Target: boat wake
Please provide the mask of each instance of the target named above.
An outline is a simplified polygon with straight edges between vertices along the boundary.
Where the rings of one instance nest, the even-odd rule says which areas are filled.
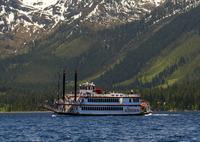
[[[169,114],[151,114],[154,116],[169,116]]]
[[[145,114],[145,116],[152,116],[154,114],[150,113],[149,114]]]
[[[151,114],[151,116],[159,116],[163,117],[172,116],[181,116],[178,114],[169,114],[165,113],[162,113],[158,114]],[[146,116],[146,115],[145,114],[145,116]]]
[[[53,113],[51,117],[56,117],[58,116],[54,114]]]

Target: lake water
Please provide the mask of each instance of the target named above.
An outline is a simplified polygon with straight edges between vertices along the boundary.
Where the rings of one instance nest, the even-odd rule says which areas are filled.
[[[139,141],[143,142],[158,141],[186,141],[184,142],[193,141],[200,141],[200,112],[193,112],[171,113],[164,112],[162,113],[157,113],[147,116],[80,116],[61,116],[50,113],[0,113],[0,142],[9,141],[53,141],[51,142],[60,141],[81,141],[79,142],[109,141],[113,142],[120,141],[126,141],[130,142]]]

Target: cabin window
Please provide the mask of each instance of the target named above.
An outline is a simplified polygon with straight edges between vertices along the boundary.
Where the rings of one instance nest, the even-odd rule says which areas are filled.
[[[129,98],[129,103],[131,103],[131,98]]]
[[[123,107],[83,107],[80,109],[85,110],[101,111],[118,111],[123,110]]]
[[[139,102],[139,98],[137,97],[135,98],[133,98],[133,102]]]
[[[110,102],[119,102],[119,98],[88,98],[88,102],[103,102],[105,103]]]

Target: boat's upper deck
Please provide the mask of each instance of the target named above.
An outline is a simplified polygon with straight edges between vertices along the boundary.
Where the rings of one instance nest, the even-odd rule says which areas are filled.
[[[89,97],[94,98],[140,98],[140,95],[138,94],[130,94],[116,93],[101,94],[91,93],[86,93],[84,94],[77,94],[77,97],[85,98]],[[74,97],[74,94],[66,94],[66,97]]]
[[[115,105],[138,105],[140,102],[140,95],[138,94],[134,94],[133,92],[129,94],[122,93],[118,93],[112,92],[106,93],[103,89],[95,87],[96,86],[92,83],[86,83],[82,85],[80,85],[80,89],[79,91],[76,95],[74,94],[65,94],[65,102],[74,103],[74,100],[76,100],[76,102],[83,104],[93,104],[110,105],[108,104]]]
[[[79,86],[79,91],[78,93],[79,97],[94,97],[103,98],[101,97],[106,98],[136,98],[141,96],[139,94],[135,94],[132,92],[131,94],[117,93],[111,92],[113,93],[106,93],[103,89],[96,87],[94,83],[90,83],[86,82],[87,83],[84,83],[80,85]]]

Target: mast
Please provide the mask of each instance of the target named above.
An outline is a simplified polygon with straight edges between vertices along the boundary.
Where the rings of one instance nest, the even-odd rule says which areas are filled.
[[[75,73],[74,80],[75,78],[74,83],[74,99],[76,102],[77,98],[77,70],[75,70]]]
[[[58,73],[58,82],[57,86],[58,84],[57,88],[58,86],[57,91],[57,98],[58,102],[60,98],[59,99],[60,95],[60,73]]]
[[[65,99],[65,74],[66,74],[64,69],[63,74],[63,97],[62,95],[63,102]]]

